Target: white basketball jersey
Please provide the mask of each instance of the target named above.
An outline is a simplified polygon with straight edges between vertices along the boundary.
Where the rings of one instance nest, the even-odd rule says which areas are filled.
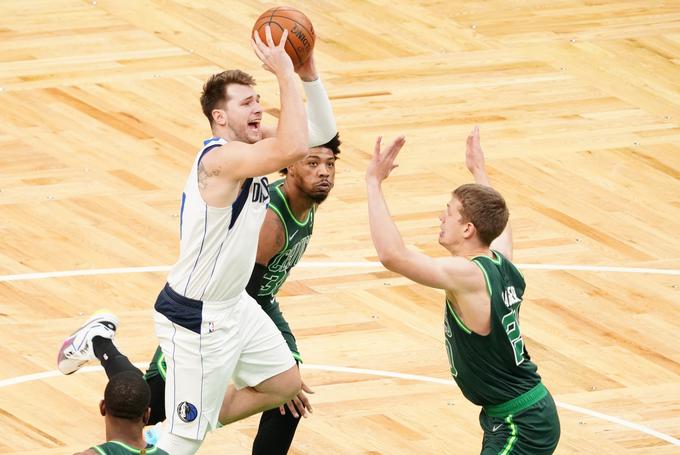
[[[265,216],[269,200],[267,177],[256,177],[246,179],[237,197],[230,207],[220,208],[208,206],[203,199],[198,188],[198,168],[201,158],[211,150],[226,143],[224,138],[212,138],[205,141],[203,147],[197,155],[182,196],[180,219],[180,257],[169,273],[168,282],[174,291],[191,299],[206,301],[221,301],[231,299],[241,294],[248,282],[254,266],[260,229]]]

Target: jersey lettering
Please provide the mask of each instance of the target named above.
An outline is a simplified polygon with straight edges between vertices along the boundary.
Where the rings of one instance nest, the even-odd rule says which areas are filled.
[[[517,297],[515,287],[513,286],[508,286],[503,293],[502,296],[503,301],[506,307],[511,308],[515,304],[522,301]]]
[[[268,179],[266,177],[262,177],[261,182],[254,182],[254,185],[252,193],[252,202],[257,202],[261,203],[268,202],[269,198]]]

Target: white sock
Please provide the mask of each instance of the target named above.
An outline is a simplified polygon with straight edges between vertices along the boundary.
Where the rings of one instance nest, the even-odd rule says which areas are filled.
[[[168,432],[167,428],[164,428],[159,436],[157,447],[173,455],[192,455],[196,453],[202,444],[203,440],[196,440],[178,436]]]

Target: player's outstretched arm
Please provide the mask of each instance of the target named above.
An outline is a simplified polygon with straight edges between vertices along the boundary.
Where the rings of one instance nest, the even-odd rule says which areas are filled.
[[[382,189],[381,184],[397,166],[394,161],[405,142],[405,138],[401,135],[381,152],[381,137],[377,139],[374,150],[374,154],[369,164],[366,175],[370,229],[373,242],[381,262],[385,267],[423,285],[439,289],[464,290],[475,288],[478,284],[481,272],[474,264],[461,257],[448,257],[435,259],[406,247],[396,225],[391,216]]]
[[[473,176],[476,183],[490,187],[492,186],[486,171],[484,154],[480,142],[479,129],[476,125],[473,130],[467,138],[466,145],[466,166]],[[505,228],[501,234],[491,243],[490,248],[498,251],[512,261],[513,245],[512,232],[509,220]]]
[[[307,99],[306,108],[309,134],[308,143],[309,147],[316,147],[320,145],[325,144],[333,138],[337,133],[337,127],[331,104],[329,98],[315,65],[313,50],[307,61],[296,70],[297,73],[303,82],[303,88]]]
[[[331,140],[337,133],[337,128],[330,101],[327,93],[315,65],[313,51],[307,61],[295,71],[303,82],[303,87],[307,100],[306,109],[308,124],[308,146],[311,148],[324,144]],[[274,137],[276,134],[276,127],[264,127],[264,137]]]

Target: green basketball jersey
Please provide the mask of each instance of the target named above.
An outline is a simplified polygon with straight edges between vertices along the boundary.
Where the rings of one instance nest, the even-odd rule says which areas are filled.
[[[283,225],[285,237],[285,246],[267,263],[267,269],[258,292],[258,297],[275,296],[288,276],[290,271],[299,261],[304,253],[312,235],[315,211],[316,207],[312,207],[304,221],[297,220],[290,208],[287,200],[282,190],[284,179],[280,179],[269,185],[270,202],[269,207],[278,217]]]
[[[98,453],[104,455],[168,455],[167,452],[152,445],[147,445],[146,449],[138,449],[118,441],[111,441],[92,447],[92,449]]]
[[[303,255],[312,236],[316,206],[312,207],[305,220],[299,221],[292,212],[282,189],[285,179],[280,179],[270,184],[269,189],[270,198],[269,207],[278,217],[284,227],[285,243],[281,250],[266,264],[267,270],[263,277],[261,285],[256,297],[257,301],[265,312],[269,315],[281,332],[294,357],[301,363],[302,359],[298,350],[295,338],[283,314],[275,297],[281,287],[285,282],[291,270],[299,261]]]
[[[468,329],[456,314],[450,302],[446,300],[445,333],[445,341],[452,374],[465,397],[473,403],[482,406],[496,405],[513,399],[537,386],[541,380],[536,366],[531,360],[524,346],[524,342],[521,334],[518,315],[525,288],[524,278],[516,267],[498,252],[493,251],[495,258],[484,256],[478,256],[471,259],[483,272],[491,302],[491,331],[487,336],[481,336]]]

